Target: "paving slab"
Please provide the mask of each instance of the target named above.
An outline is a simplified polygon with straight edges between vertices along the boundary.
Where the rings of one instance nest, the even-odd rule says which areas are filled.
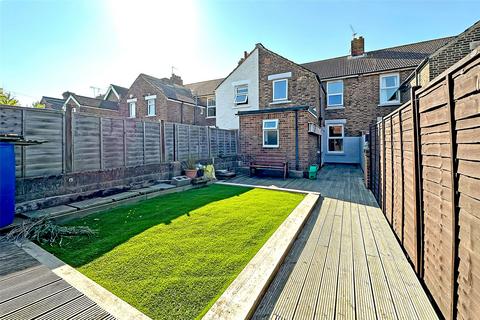
[[[59,206],[51,207],[39,210],[29,211],[22,213],[21,215],[31,219],[37,219],[42,218],[47,216],[51,216],[54,217],[54,216],[76,211],[77,209],[73,207],[65,205],[61,205]]]
[[[135,191],[131,191],[127,192],[123,192],[118,194],[110,195],[112,196],[102,197],[105,199],[110,199],[113,201],[118,201],[134,197],[140,195],[140,193]]]
[[[164,190],[175,188],[175,186],[170,184],[161,183],[152,186],[136,190],[135,191],[140,193],[141,194],[146,194]]]
[[[68,206],[79,209],[84,209],[97,206],[108,203],[113,202],[113,199],[106,197],[97,197],[99,198],[94,198],[81,201],[68,204]]]

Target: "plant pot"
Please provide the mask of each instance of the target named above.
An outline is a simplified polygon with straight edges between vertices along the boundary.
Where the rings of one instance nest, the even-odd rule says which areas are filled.
[[[185,175],[190,178],[193,179],[197,176],[197,169],[185,169]]]

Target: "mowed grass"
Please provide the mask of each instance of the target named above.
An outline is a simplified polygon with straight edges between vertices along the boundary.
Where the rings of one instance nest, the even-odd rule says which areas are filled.
[[[304,195],[270,190],[217,185],[163,196],[132,205],[89,216],[74,222],[69,225],[87,225],[99,232],[92,238],[78,237],[65,242],[61,246],[43,247],[58,257],[149,316],[155,319],[192,319],[201,317],[224,291],[289,214],[303,199]]]

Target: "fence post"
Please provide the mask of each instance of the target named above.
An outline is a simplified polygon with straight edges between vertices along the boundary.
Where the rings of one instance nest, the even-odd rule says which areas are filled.
[[[62,113],[62,174],[65,174],[66,172],[66,117],[65,113]]]
[[[207,127],[207,141],[208,155],[209,160],[211,157],[211,147],[210,134],[211,128]]]
[[[103,148],[104,150],[103,141],[103,124],[102,117],[99,117],[99,141],[100,157],[100,169],[103,170],[104,168],[104,162],[103,157],[104,153]]]
[[[386,173],[386,152],[385,131],[385,119],[386,118],[382,117],[382,136],[381,140],[382,144],[382,165],[383,163],[382,171],[382,175],[381,179],[382,183],[382,197],[381,195],[382,203],[382,210],[385,216],[386,216],[385,194],[386,192],[386,183],[385,179]]]
[[[127,139],[126,122],[128,120],[124,119],[123,120],[123,150],[124,162],[124,166],[127,167]]]
[[[398,111],[399,127],[399,133],[400,155],[400,163],[401,187],[401,196],[400,201],[401,209],[400,207],[401,217],[401,242],[403,246],[404,240],[404,231],[405,219],[404,192],[404,187],[405,183],[404,176],[404,165],[403,142],[403,134],[402,117],[402,113],[403,109],[402,109]]]
[[[75,152],[74,148],[75,140],[75,118],[74,114],[73,109],[70,109],[71,118],[71,148],[70,152],[71,158],[71,168],[72,172],[75,172]]]
[[[163,120],[160,120],[159,123],[159,162],[162,163],[163,161],[163,153],[164,155],[163,146],[163,124],[162,126]]]
[[[414,184],[415,224],[416,236],[417,262],[417,269],[416,271],[420,278],[424,278],[424,264],[423,266],[424,257],[423,232],[424,234],[423,217],[423,186],[422,167],[421,165],[422,161],[421,148],[420,125],[419,101],[415,92],[421,87],[416,86],[411,88],[412,117],[413,125],[413,143],[414,165]]]
[[[393,118],[394,117],[390,116],[390,145],[391,151],[390,149],[391,163],[391,200],[390,221],[392,228],[394,228],[394,223],[393,219],[394,211],[394,178],[395,180],[394,173],[394,147],[393,138],[394,140],[393,131]]]
[[[145,121],[142,121],[143,135],[143,147],[142,145],[143,151],[143,163],[145,166],[146,162],[146,131],[145,133],[146,126]]]
[[[21,175],[23,178],[26,177],[26,149],[23,145],[21,148]],[[22,135],[25,139],[26,123],[26,110],[22,109],[21,113],[22,123]]]
[[[450,141],[450,155],[451,159],[450,163],[451,175],[451,204],[452,210],[451,214],[452,232],[452,253],[451,260],[452,264],[451,269],[451,288],[450,311],[450,319],[456,319],[457,311],[457,291],[458,265],[459,235],[459,231],[458,220],[459,210],[457,209],[458,199],[457,161],[457,147],[455,127],[454,98],[452,73],[447,73],[445,81],[446,81],[448,118]]]

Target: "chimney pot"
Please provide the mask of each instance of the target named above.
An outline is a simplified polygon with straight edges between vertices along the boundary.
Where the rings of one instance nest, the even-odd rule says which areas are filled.
[[[246,59],[248,55],[248,52],[246,51],[244,51],[244,59]]]
[[[364,48],[364,40],[363,36],[359,36],[361,37],[354,37],[351,42],[351,55],[352,57],[359,56],[363,55],[365,51]]]
[[[173,72],[170,78],[171,83],[178,85],[183,86],[183,81],[181,77],[182,76],[175,75]]]

